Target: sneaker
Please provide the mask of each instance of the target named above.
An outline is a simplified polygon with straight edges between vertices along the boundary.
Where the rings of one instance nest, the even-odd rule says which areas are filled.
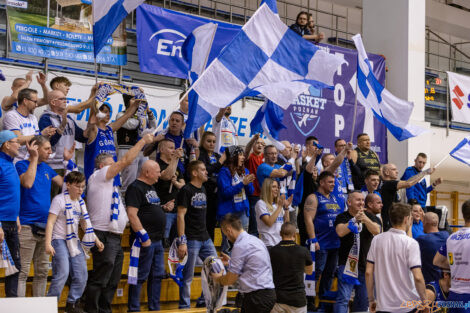
[[[85,313],[82,308],[77,304],[79,303],[71,303],[67,302],[65,309],[65,312],[68,313]]]

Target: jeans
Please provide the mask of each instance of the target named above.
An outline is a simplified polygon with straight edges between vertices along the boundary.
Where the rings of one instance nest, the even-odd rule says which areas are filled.
[[[245,214],[247,213],[244,213],[239,216],[242,224],[243,229],[246,231],[248,231],[249,223],[249,217]],[[223,252],[228,250],[230,246],[227,237],[222,233],[222,243],[221,248]]]
[[[470,313],[470,294],[466,293],[467,294],[458,294],[454,292],[450,291],[448,296],[447,301],[452,301],[452,303],[460,304],[458,308],[450,308],[449,307],[448,312],[453,313]]]
[[[128,302],[128,312],[136,312],[140,311],[140,294],[143,283],[148,279],[147,287],[148,301],[148,307],[149,311],[155,311],[160,310],[161,281],[165,274],[164,261],[164,251],[162,241],[158,240],[151,243],[150,247],[141,247],[140,251],[138,267],[138,276],[137,285],[129,285]]]
[[[194,269],[198,256],[204,261],[208,256],[212,256],[217,257],[217,253],[211,239],[204,240],[206,241],[190,240],[187,241],[187,250],[188,256],[186,264],[183,270],[183,286],[179,289],[180,294],[179,307],[180,309],[185,308],[190,308],[190,288],[194,275]]]
[[[248,233],[256,237],[259,237],[259,232],[258,234],[256,215],[255,210],[255,206],[258,200],[260,199],[259,196],[248,196],[249,203],[250,207],[250,211],[249,222]]]
[[[124,256],[121,244],[121,236],[110,232],[95,230],[95,234],[104,245],[104,250],[100,253],[95,246],[91,250],[93,257],[93,269],[89,274],[86,288],[85,311],[89,313],[111,313],[111,304],[120,280]]]
[[[347,313],[349,301],[351,297],[352,292],[353,288],[355,290],[355,294],[353,306],[350,312],[366,312],[368,309],[368,301],[367,290],[365,280],[365,274],[362,270],[358,272],[358,279],[361,285],[354,285],[346,283],[343,279],[342,276],[345,267],[346,266],[342,265],[338,267],[338,291],[336,299],[336,303],[334,305],[334,313]]]
[[[18,297],[25,297],[26,289],[26,283],[30,269],[31,261],[33,261],[34,268],[33,289],[33,297],[44,297],[46,294],[47,279],[49,268],[49,256],[45,250],[45,237],[36,236],[32,232],[31,226],[26,225],[22,225],[21,231],[18,235],[20,244],[21,269],[19,274],[18,287]]]
[[[78,299],[80,299],[85,289],[88,276],[86,259],[80,243],[78,247],[81,253],[75,257],[71,257],[65,240],[57,239],[52,240],[52,245],[55,251],[55,254],[52,259],[52,269],[53,273],[51,282],[47,296],[55,296],[59,299],[63,288],[70,274],[71,278],[71,282],[67,300],[68,303],[76,303]]]
[[[10,251],[10,253],[16,268],[21,271],[20,252],[20,245],[18,236],[17,225],[16,221],[2,221],[2,227],[4,234],[4,239]],[[19,272],[5,277],[5,291],[6,297],[17,297],[18,284]]]
[[[338,260],[338,249],[330,249],[326,250],[317,250],[315,253],[315,277],[316,281],[321,277],[319,284],[319,296],[321,300],[323,295],[323,294],[330,290],[333,278],[336,271]]]
[[[177,219],[177,213],[165,213],[166,217],[166,223],[164,235],[164,238],[168,239],[170,235],[170,233],[172,226],[176,223]],[[170,244],[171,246],[171,241]]]

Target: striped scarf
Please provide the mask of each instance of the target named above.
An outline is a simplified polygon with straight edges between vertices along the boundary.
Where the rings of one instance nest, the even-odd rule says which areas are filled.
[[[137,285],[138,277],[138,267],[141,245],[141,243],[146,241],[150,238],[149,237],[148,233],[143,229],[135,233],[136,237],[136,238],[133,243],[131,250],[130,261],[128,272],[128,284],[133,285]]]
[[[353,233],[354,237],[354,241],[353,245],[350,250],[348,256],[342,276],[343,281],[349,284],[356,285],[360,285],[358,278],[358,265],[359,261],[360,241],[360,233],[362,230],[362,224],[357,222],[355,218],[353,218],[349,221],[348,226],[349,230]]]
[[[0,264],[0,268],[5,268],[5,276],[9,276],[14,274],[18,272],[18,270],[13,261],[10,251],[6,242],[6,240],[3,240],[1,244],[1,253]]]
[[[113,181],[113,189],[111,206],[110,225],[110,232],[117,233],[121,232],[120,231],[118,223],[119,216],[120,212],[119,207],[120,202],[119,189],[119,182],[116,178]]]
[[[74,230],[74,211],[72,205],[72,201],[67,190],[64,191],[65,203],[66,227],[66,243],[71,257],[75,257],[81,253],[80,249],[78,247],[78,241],[79,243],[78,234]],[[82,239],[81,243],[87,250],[94,246],[96,238],[89,217],[85,204],[81,196],[79,201],[80,207],[80,216],[85,220],[86,224],[86,228],[85,233]]]

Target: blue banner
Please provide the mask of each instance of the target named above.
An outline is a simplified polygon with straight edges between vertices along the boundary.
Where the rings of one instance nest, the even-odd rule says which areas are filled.
[[[137,8],[137,43],[139,58],[140,70],[143,72],[185,79],[188,77],[188,65],[184,60],[182,56],[181,47],[187,36],[197,27],[210,22],[218,24],[217,30],[207,65],[217,56],[222,48],[231,41],[234,36],[239,32],[242,26],[220,22],[197,16],[190,15],[145,4],[143,4]]]

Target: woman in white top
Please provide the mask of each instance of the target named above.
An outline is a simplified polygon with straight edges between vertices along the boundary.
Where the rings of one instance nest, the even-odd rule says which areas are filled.
[[[280,195],[279,183],[277,181],[266,177],[261,188],[260,199],[256,204],[255,208],[257,225],[260,236],[260,238],[267,247],[271,247],[277,244],[281,241],[280,230],[283,223],[289,221],[289,207],[292,201],[292,196],[286,200],[284,195]]]

